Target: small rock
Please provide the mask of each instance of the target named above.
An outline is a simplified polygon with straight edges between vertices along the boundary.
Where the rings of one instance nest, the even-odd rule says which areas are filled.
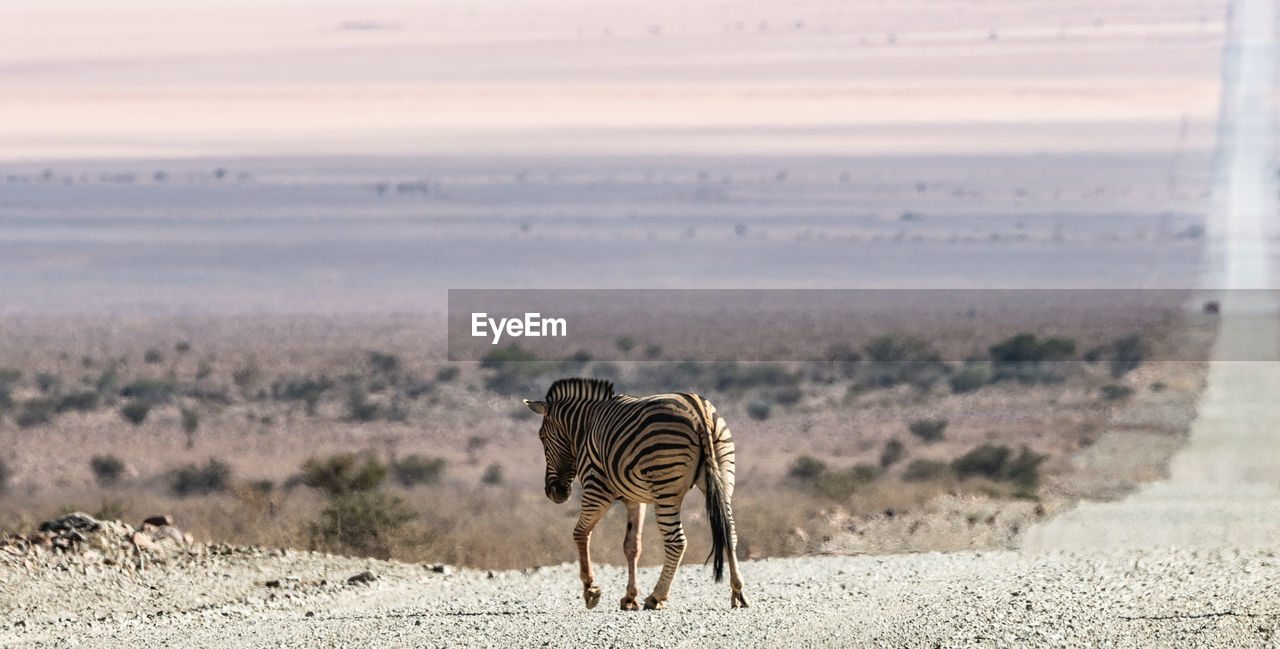
[[[347,579],[347,584],[367,584],[375,581],[379,578],[373,573],[367,570],[352,576]]]
[[[153,516],[144,519],[143,524],[144,526],[148,525],[159,528],[159,527],[172,526],[174,525],[174,520],[172,516],[168,514]]]
[[[446,576],[452,573],[450,566],[441,563],[437,563],[430,566],[430,570],[436,573],[442,574]]]

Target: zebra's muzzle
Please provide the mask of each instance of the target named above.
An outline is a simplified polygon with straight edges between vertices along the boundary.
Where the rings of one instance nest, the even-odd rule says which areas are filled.
[[[564,485],[556,483],[548,483],[545,488],[545,492],[548,498],[558,504],[563,503],[569,498],[569,490],[568,485]]]

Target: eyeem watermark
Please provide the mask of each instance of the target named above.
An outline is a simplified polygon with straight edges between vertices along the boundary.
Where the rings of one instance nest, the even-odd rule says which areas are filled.
[[[491,344],[496,345],[504,333],[511,337],[567,337],[567,321],[563,318],[543,318],[540,313],[525,313],[523,317],[501,318],[490,318],[486,312],[471,313],[471,336],[476,337],[492,337]]]

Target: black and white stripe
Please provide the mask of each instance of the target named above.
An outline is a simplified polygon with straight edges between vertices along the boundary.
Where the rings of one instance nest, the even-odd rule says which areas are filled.
[[[712,556],[716,580],[721,580],[725,563],[729,565],[733,607],[746,606],[736,559],[736,535],[730,503],[734,484],[734,444],[727,425],[710,402],[696,394],[678,393],[639,397],[614,393],[611,382],[589,379],[565,379],[553,383],[543,401],[525,401],[534,412],[544,416],[539,434],[547,457],[546,494],[556,502],[565,502],[575,476],[583,487],[581,514],[574,532],[588,609],[598,602],[600,589],[594,586],[588,547],[591,531],[614,501],[621,501],[628,507],[628,530],[625,546],[630,572],[627,596],[622,599],[622,609],[637,609],[635,577],[640,531],[645,506],[653,503],[666,554],[662,574],[652,594],[645,601],[645,608],[662,608],[686,545],[679,508],[685,494],[696,485],[704,491],[713,539]]]

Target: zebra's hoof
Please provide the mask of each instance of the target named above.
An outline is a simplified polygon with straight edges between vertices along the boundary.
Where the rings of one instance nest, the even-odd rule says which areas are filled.
[[[587,609],[592,609],[598,604],[602,593],[601,588],[592,586],[586,589],[585,588],[583,596]]]
[[[630,611],[639,610],[640,607],[634,596],[628,596],[623,597],[620,602],[620,610],[628,610]]]
[[[656,599],[652,594],[646,598],[644,605],[644,609],[649,610],[659,610],[664,609],[665,603]]]
[[[731,608],[746,608],[750,606],[744,595],[740,592],[733,592],[731,598]]]

